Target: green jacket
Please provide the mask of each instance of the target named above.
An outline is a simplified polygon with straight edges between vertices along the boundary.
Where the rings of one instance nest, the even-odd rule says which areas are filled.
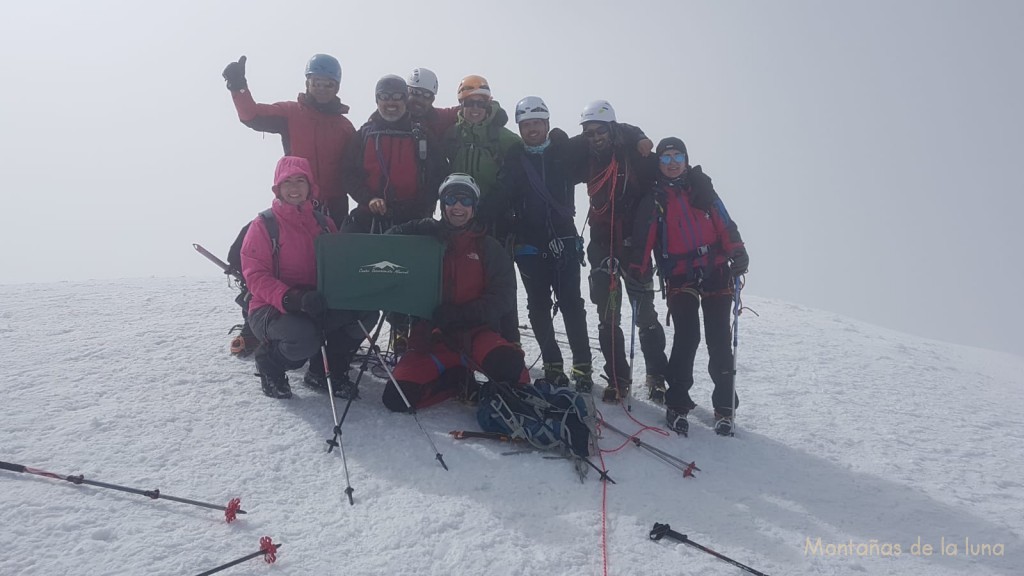
[[[444,142],[446,153],[451,165],[452,172],[466,173],[474,178],[481,190],[481,200],[485,202],[498,185],[498,174],[508,150],[515,144],[521,143],[521,138],[515,133],[505,127],[508,121],[508,115],[496,101],[492,101],[489,115],[479,125],[466,122],[460,110],[456,124],[447,131]]]

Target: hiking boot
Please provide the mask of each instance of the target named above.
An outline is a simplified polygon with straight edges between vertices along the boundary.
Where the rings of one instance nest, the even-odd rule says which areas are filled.
[[[322,358],[319,354],[309,359],[306,373],[303,379],[303,384],[309,388],[318,391],[327,391],[327,379]]]
[[[257,375],[261,380],[261,386],[264,394],[269,397],[282,399],[291,397],[292,393],[286,372],[280,363],[273,359],[274,351],[269,344],[261,344],[255,353],[255,363],[257,371]]]
[[[325,374],[317,372],[308,368],[303,379],[303,384],[309,388],[319,392],[326,391],[328,388],[327,378]]]
[[[602,400],[607,403],[618,403],[624,398],[628,396],[630,388],[630,383],[627,379],[619,378],[617,380],[617,385],[608,384],[603,394]]]
[[[687,411],[680,408],[673,408],[671,407],[666,409],[666,421],[669,428],[681,435],[688,436],[688,430]]]
[[[590,363],[583,363],[579,364],[574,364],[571,373],[572,384],[576,391],[583,393],[589,393],[592,391],[594,384],[592,377],[592,368]]]
[[[648,398],[658,404],[665,404],[666,388],[664,376],[648,374],[646,377],[646,382],[648,390]]]
[[[714,429],[717,435],[722,436],[734,436],[734,431],[733,420],[731,416],[726,416],[721,414],[716,411],[715,414],[715,422]]]
[[[288,379],[286,374],[275,375],[261,372],[257,374],[260,378],[263,393],[267,396],[273,398],[284,399],[291,398],[292,393]]]
[[[544,363],[543,367],[544,375],[544,379],[551,383],[554,387],[567,387],[569,384],[569,379],[564,372],[563,366],[563,362],[553,362],[551,363]]]
[[[347,400],[351,399],[354,400],[360,398],[359,394],[358,385],[350,379],[346,370],[333,379],[333,393],[334,397]]]

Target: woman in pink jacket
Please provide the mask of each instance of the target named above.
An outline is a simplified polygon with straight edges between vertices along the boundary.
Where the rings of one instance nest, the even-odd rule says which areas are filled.
[[[347,366],[364,337],[356,319],[373,324],[376,313],[328,310],[324,296],[315,289],[317,281],[315,239],[320,234],[337,232],[334,222],[313,210],[313,201],[318,197],[318,189],[308,161],[302,157],[286,156],[277,163],[272,190],[275,195],[272,207],[254,219],[243,241],[241,252],[242,272],[252,296],[249,305],[249,322],[260,344],[255,353],[255,359],[264,394],[276,398],[288,398],[292,395],[286,371],[299,368],[318,352],[326,334],[327,360],[339,377],[335,381],[335,395],[346,398],[355,396],[356,391],[347,374]],[[312,388],[326,390],[327,384],[323,364],[311,362],[303,382]]]

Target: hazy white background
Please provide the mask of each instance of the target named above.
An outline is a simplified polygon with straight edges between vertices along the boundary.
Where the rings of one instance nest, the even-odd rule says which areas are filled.
[[[382,75],[428,66],[441,77],[440,105],[453,105],[456,84],[464,74],[483,73],[506,108],[524,95],[542,95],[553,109],[553,124],[575,134],[578,112],[589,99],[610,99],[622,120],[643,127],[652,138],[679,135],[711,176],[744,235],[752,260],[748,289],[751,293],[824,308],[917,334],[1024,354],[1021,249],[1022,184],[1017,169],[1024,154],[1023,3],[1011,1],[705,2],[279,2],[41,2],[7,5],[0,27],[0,215],[0,284],[70,279],[217,274],[190,246],[195,240],[223,254],[241,225],[269,203],[272,168],[281,151],[278,137],[254,133],[239,123],[220,75],[226,63],[246,53],[250,87],[259,102],[287,101],[302,90],[304,61],[314,52],[332,53],[343,63],[342,97],[357,128],[373,109],[373,83]]]

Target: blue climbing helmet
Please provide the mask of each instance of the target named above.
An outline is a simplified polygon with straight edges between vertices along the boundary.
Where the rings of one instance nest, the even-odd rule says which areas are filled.
[[[309,60],[305,69],[305,74],[306,78],[315,75],[330,78],[334,80],[340,84],[342,73],[340,64],[338,60],[332,56],[325,54],[315,54]]]

